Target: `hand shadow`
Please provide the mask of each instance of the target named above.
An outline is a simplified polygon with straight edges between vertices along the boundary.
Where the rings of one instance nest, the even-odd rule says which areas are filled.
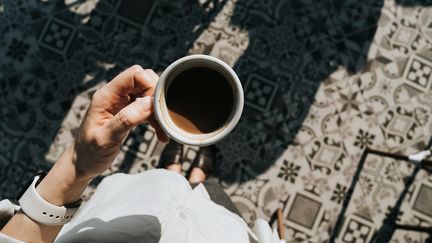
[[[131,215],[122,217],[115,218],[107,222],[97,218],[90,219],[79,224],[58,237],[55,242],[57,243],[90,242],[101,242],[105,243],[116,242],[137,242],[154,243],[159,242],[161,235],[161,226],[158,220],[155,216],[147,215]]]

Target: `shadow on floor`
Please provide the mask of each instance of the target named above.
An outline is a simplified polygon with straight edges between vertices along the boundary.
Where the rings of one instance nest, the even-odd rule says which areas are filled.
[[[307,1],[301,0],[265,1],[238,0],[230,24],[247,30],[249,34],[249,46],[237,62],[235,68],[245,88],[245,110],[242,120],[233,134],[219,145],[220,157],[220,177],[227,181],[249,180],[267,170],[282,154],[294,140],[314,100],[315,94],[321,82],[328,78],[338,67],[343,67],[351,73],[356,73],[365,67],[368,50],[375,33],[383,2],[382,0],[351,1],[328,0],[324,1]],[[239,170],[247,172],[239,175]],[[327,168],[313,168],[323,170]]]
[[[69,129],[60,127],[75,98],[78,94],[104,80],[109,80],[123,69],[135,63],[161,71],[171,62],[185,55],[193,43],[220,10],[225,1],[208,0],[203,6],[194,0],[171,1],[167,0],[140,1],[136,0],[110,1],[99,1],[94,8],[92,2],[76,1],[66,6],[63,1],[54,2],[33,0],[29,1],[6,1],[1,5],[0,20],[0,95],[0,198],[12,198],[23,185],[23,180],[38,171],[49,169],[51,165],[44,157],[57,132]],[[266,171],[293,141],[308,112],[320,83],[341,65],[351,72],[357,72],[364,67],[367,53],[375,32],[383,0],[348,1],[334,0],[319,1],[305,0],[262,1],[254,0],[238,0],[230,24],[249,31],[250,45],[234,66],[245,88],[246,105],[243,118],[234,132],[218,145],[219,162],[218,176],[228,182],[249,180]],[[401,0],[400,4],[412,5],[427,4],[426,1]],[[124,161],[124,165],[130,164],[130,158]]]
[[[432,4],[431,1],[427,0],[396,0],[396,4],[399,5],[408,7],[421,6],[430,6]]]
[[[340,67],[346,69],[350,74],[357,73],[368,68],[367,55],[375,34],[384,0],[347,1],[333,0],[318,1],[308,0],[259,1],[255,0],[237,0],[231,21],[232,25],[247,30],[249,37],[249,46],[237,62],[235,68],[245,89],[245,108],[243,117],[237,128],[226,140],[219,144],[219,177],[228,182],[249,180],[264,172],[273,165],[286,149],[288,145],[295,144],[294,140],[308,113],[319,85]],[[397,4],[405,6],[420,6],[431,5],[430,1],[414,0],[398,0]],[[321,170],[325,173],[333,168],[311,168]],[[347,96],[346,104],[351,102]]]
[[[221,9],[226,0],[212,0],[204,1],[186,0],[174,1],[166,0],[142,1],[134,0],[112,1],[6,1],[0,4],[0,80],[0,198],[13,198],[26,181],[21,178],[28,178],[38,171],[48,169],[53,165],[44,158],[56,134],[73,128],[72,137],[76,132],[76,127],[61,127],[63,121],[77,95],[102,81],[108,81],[125,68],[135,64],[161,71],[173,61],[185,55],[196,39]],[[80,120],[79,110],[86,109],[86,103],[73,109],[74,119]]]

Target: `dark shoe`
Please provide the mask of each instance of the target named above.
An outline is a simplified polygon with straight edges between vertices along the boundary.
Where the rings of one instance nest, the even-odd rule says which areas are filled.
[[[183,145],[172,140],[170,140],[170,141],[164,148],[161,154],[159,161],[158,168],[165,168],[173,164],[180,164],[181,166],[183,159]]]
[[[191,171],[192,173],[193,168],[200,168],[206,174],[206,178],[207,178],[213,173],[214,167],[215,155],[214,148],[211,146],[207,146],[209,147],[204,147],[200,148],[187,174],[188,179],[189,178]]]

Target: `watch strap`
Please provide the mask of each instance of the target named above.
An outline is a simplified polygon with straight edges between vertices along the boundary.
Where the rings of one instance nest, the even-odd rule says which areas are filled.
[[[18,200],[19,205],[20,205],[23,212],[29,217],[35,221],[42,224],[49,225],[62,225],[68,223],[72,218],[79,208],[80,203],[74,203],[72,207],[58,206],[51,204],[43,199],[39,194],[36,189],[38,183],[40,178],[40,175],[34,177],[32,182],[27,189]]]

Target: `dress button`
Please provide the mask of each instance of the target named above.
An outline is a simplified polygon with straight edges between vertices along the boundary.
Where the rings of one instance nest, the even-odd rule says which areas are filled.
[[[179,215],[181,219],[186,220],[187,219],[187,215],[183,212],[180,212]]]

